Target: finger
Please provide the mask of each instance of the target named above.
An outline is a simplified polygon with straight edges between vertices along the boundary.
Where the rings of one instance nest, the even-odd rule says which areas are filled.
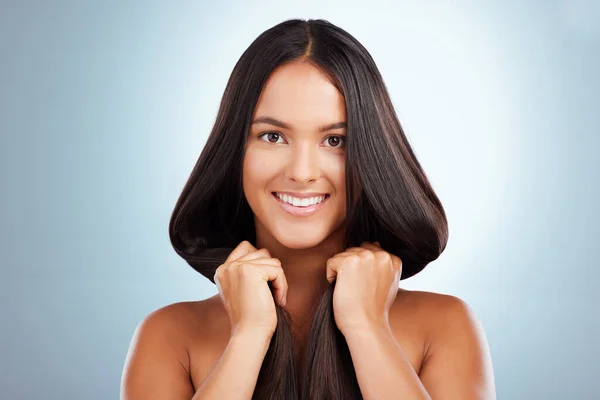
[[[366,242],[362,244],[363,248],[373,252],[376,256],[382,256],[385,254],[386,258],[388,256],[390,257],[391,265],[392,268],[397,269],[399,266],[400,261],[399,257],[396,256],[386,251],[374,244],[379,242],[370,243]]]
[[[401,271],[402,266],[402,262],[401,258],[395,255],[391,254],[393,264],[395,268]]]
[[[281,263],[279,259],[268,257],[257,257],[259,258],[254,258],[247,260],[236,260],[232,263],[237,263],[241,265],[246,264],[250,264],[263,265],[261,264],[270,265],[279,268],[281,268]]]
[[[362,253],[366,251],[374,252],[378,252],[382,250],[381,249],[374,247],[353,247],[347,249],[343,252],[337,254],[334,256],[343,256],[354,255]]]
[[[259,249],[261,250],[256,250],[246,254],[234,261],[246,261],[253,260],[261,258],[271,258],[271,256],[268,250],[266,249]]]
[[[270,282],[273,288],[273,293],[276,300],[281,306],[285,306],[287,299],[287,292],[288,288],[287,281],[284,274],[283,269],[269,265],[262,264],[264,265],[258,265],[257,269],[260,273],[265,281]]]
[[[230,254],[227,258],[225,262],[226,263],[237,259],[247,254],[257,250],[250,242],[246,241],[242,241]]]
[[[345,254],[343,255],[352,254],[358,253],[365,250],[364,248],[360,247],[352,247],[345,249],[343,252],[335,254],[337,255],[335,256]]]
[[[355,251],[351,251],[347,250],[343,252],[339,253],[338,253],[331,257],[330,259],[337,258],[343,258],[347,257],[351,255],[356,255],[362,251],[364,251],[364,249],[358,248],[359,249]]]
[[[376,251],[380,251],[382,250],[380,246],[374,244],[372,243],[366,242],[362,244],[361,243],[361,247],[369,250]]]
[[[346,257],[350,255],[355,255],[358,253],[365,252],[363,251],[368,250],[372,251],[374,249],[368,249],[364,247],[350,247],[344,251],[336,254],[331,258],[336,257]],[[380,249],[376,249],[376,251],[380,251]]]
[[[331,283],[337,278],[339,268],[344,258],[340,257],[334,256],[327,261],[326,270],[326,277],[328,282]]]
[[[217,274],[217,270],[215,270],[215,273],[213,277],[213,281],[218,289],[219,292],[221,292],[221,289],[220,284],[218,280]]]

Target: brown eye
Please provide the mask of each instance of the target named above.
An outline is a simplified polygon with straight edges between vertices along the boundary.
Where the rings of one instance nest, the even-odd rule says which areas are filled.
[[[276,132],[266,132],[258,136],[261,138],[266,137],[268,142],[271,143],[277,143],[279,138],[280,138],[280,134]]]
[[[339,144],[344,142],[345,140],[345,138],[341,136],[331,136],[327,138],[327,140],[328,144],[335,148],[340,148],[344,146],[339,146]]]

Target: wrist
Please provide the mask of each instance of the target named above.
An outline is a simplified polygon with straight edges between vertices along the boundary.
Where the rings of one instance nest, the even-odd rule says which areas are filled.
[[[340,329],[343,335],[346,339],[351,338],[358,338],[371,337],[379,335],[393,334],[391,328],[388,323],[384,322],[377,323],[371,322],[367,322],[360,324],[356,324],[351,327],[348,327],[344,329]]]
[[[241,331],[233,334],[230,338],[228,346],[234,349],[237,349],[246,355],[246,357],[252,358],[255,356],[263,359],[267,352],[270,346],[270,337],[264,334],[248,331]]]
[[[247,341],[256,343],[269,344],[274,332],[268,329],[249,327],[237,327],[232,330],[231,339],[242,341]]]

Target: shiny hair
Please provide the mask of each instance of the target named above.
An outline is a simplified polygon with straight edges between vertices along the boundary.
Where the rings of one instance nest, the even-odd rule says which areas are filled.
[[[176,252],[192,267],[212,282],[216,269],[242,240],[247,240],[256,246],[256,236],[253,213],[244,195],[242,184],[242,169],[245,145],[253,113],[265,82],[273,70],[284,63],[299,60],[310,63],[326,74],[344,98],[347,118],[346,157],[346,198],[345,247],[359,246],[363,241],[378,242],[384,250],[402,258],[402,280],[415,275],[443,252],[447,244],[448,228],[445,212],[412,149],[404,133],[379,70],[368,51],[349,33],[326,20],[318,19],[294,19],[282,22],[260,34],[244,52],[236,64],[227,83],[213,128],[173,211],[169,226],[170,240]],[[332,305],[334,282],[317,305],[308,338],[303,371],[297,371],[289,313],[275,301],[278,323],[259,373],[253,399],[362,399],[347,344],[335,323]]]

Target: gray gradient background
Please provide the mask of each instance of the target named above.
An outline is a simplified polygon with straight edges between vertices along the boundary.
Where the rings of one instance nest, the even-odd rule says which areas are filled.
[[[490,344],[499,399],[600,399],[599,335],[600,315],[593,308],[600,303],[598,242],[600,119],[600,47],[599,2],[588,1],[429,2],[427,9],[417,1],[309,2],[282,4],[278,2],[178,2],[168,7],[166,2],[2,2],[0,9],[0,319],[0,397],[8,399],[117,399],[123,364],[134,328],[151,311],[174,302],[202,299],[217,293],[214,286],[186,265],[171,248],[166,230],[170,213],[210,131],[227,78],[239,56],[259,33],[288,17],[325,18],[349,31],[368,48],[381,70],[409,139],[448,212],[451,237],[446,251],[422,273],[400,284],[405,288],[449,293],[467,301],[483,324]]]

